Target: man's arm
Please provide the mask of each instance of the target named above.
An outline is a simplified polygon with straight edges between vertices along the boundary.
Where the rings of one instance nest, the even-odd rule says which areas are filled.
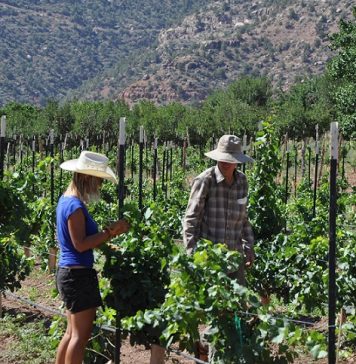
[[[205,202],[207,194],[208,189],[206,184],[203,179],[195,179],[192,186],[190,196],[185,215],[183,221],[183,241],[189,255],[193,252],[196,247],[196,244],[200,237],[201,225],[202,220],[205,206]]]
[[[247,216],[247,212],[246,211],[246,216],[244,220],[242,232],[242,238],[244,242],[245,246],[246,246],[253,249],[254,243],[254,236],[251,224],[250,223]]]

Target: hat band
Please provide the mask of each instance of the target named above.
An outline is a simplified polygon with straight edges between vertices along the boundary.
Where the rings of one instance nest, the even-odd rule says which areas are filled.
[[[77,169],[80,170],[95,170],[103,172],[106,172],[107,167],[106,163],[94,162],[91,161],[87,159],[85,161],[81,161],[80,158],[77,163]]]
[[[228,153],[232,154],[241,153],[241,148],[237,148],[239,147],[235,148],[217,148],[218,151],[224,153]]]

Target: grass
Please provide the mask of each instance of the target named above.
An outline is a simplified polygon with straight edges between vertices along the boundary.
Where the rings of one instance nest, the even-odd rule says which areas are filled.
[[[14,317],[10,314],[6,314],[0,320],[1,331],[0,332],[0,342],[3,342],[0,346],[0,363],[17,364],[47,364],[54,361],[56,348],[56,345],[48,334],[48,328],[49,324],[47,320],[38,317],[34,315],[28,315],[24,313],[19,313]]]

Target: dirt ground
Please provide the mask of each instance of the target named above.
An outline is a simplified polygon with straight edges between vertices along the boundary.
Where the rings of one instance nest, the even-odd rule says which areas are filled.
[[[53,274],[49,274],[41,270],[37,265],[32,273],[26,280],[22,282],[22,288],[13,294],[32,301],[38,304],[57,311],[61,303],[59,298],[53,298],[51,292],[54,287]],[[2,298],[3,315],[7,313],[15,317],[19,312],[33,319],[51,320],[52,314],[39,308],[35,308],[8,295]],[[127,339],[122,342],[120,354],[120,364],[150,364],[150,350],[146,350],[144,346],[138,346],[132,347]],[[165,363],[170,364],[183,364],[194,363],[194,361],[188,359],[182,355],[189,355],[189,353],[184,353],[180,355],[171,352],[166,354],[166,358]],[[0,352],[5,351],[16,338],[7,337],[4,339],[0,340]],[[3,362],[0,355],[0,364],[17,364],[13,362]]]
[[[54,287],[53,274],[49,274],[41,270],[37,265],[31,274],[22,284],[22,288],[14,294],[33,301],[40,305],[44,306],[57,311],[60,306],[60,301],[58,297],[54,299],[51,292]],[[3,298],[3,312],[15,316],[20,312],[33,319],[42,319],[50,322],[52,314],[44,310],[30,306],[9,296]],[[150,364],[150,351],[141,346],[132,347],[127,339],[122,342],[120,360],[121,364]],[[190,355],[187,353],[183,353],[183,356],[171,352],[166,354],[165,364],[183,364],[194,363],[193,359],[188,359],[185,355]],[[327,364],[327,359],[322,359],[314,362],[309,356],[301,356],[293,362],[296,364],[309,364],[313,363],[320,364]],[[16,338],[7,337],[0,340],[0,353],[6,351]],[[356,353],[353,357],[347,360],[339,360],[338,364],[356,364]],[[17,364],[14,362],[3,362],[0,354],[0,364]]]

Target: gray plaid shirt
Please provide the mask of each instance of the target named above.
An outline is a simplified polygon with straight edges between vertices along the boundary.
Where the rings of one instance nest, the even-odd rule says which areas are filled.
[[[184,243],[189,254],[195,247],[197,242],[201,237],[217,243],[225,243],[232,250],[242,250],[243,244],[249,248],[253,248],[254,238],[252,229],[248,219],[247,210],[248,183],[245,175],[241,172],[237,170],[234,171],[234,180],[231,186],[226,183],[217,165],[206,170],[194,179],[186,212],[183,223],[183,235]]]

